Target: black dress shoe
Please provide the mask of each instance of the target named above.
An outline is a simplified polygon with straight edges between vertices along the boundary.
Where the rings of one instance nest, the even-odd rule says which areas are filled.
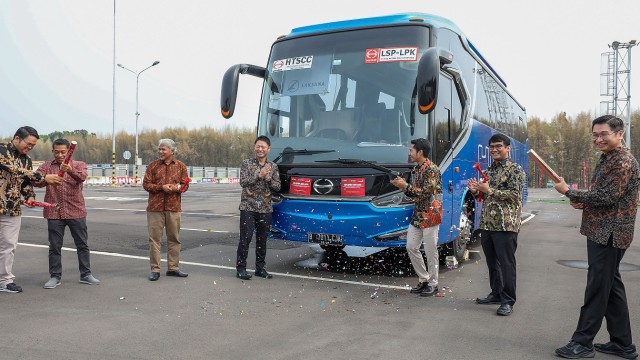
[[[572,340],[568,344],[562,347],[555,350],[556,355],[560,357],[572,359],[585,358],[591,358],[595,356],[594,347],[586,347]]]
[[[501,302],[500,296],[492,294],[489,294],[487,297],[483,298],[476,298],[476,303],[479,304],[500,304]]]
[[[272,277],[272,275],[268,273],[265,269],[255,270],[255,275],[266,279],[271,279]]]
[[[504,316],[508,316],[512,314],[513,309],[511,305],[507,304],[502,304],[497,310],[497,315]]]
[[[622,346],[613,342],[609,342],[605,344],[601,344],[597,343],[593,345],[596,351],[617,356],[628,359],[634,359],[638,357],[638,353],[636,352],[636,348],[634,344],[627,346]]]
[[[178,269],[173,271],[168,271],[166,272],[166,276],[183,277],[188,277],[188,273],[183,272]]]
[[[415,287],[411,288],[410,292],[413,293],[420,293],[428,286],[428,282],[424,281],[426,282],[419,282]]]
[[[243,270],[241,271],[237,271],[237,272],[236,276],[241,279],[246,280],[250,280],[252,277],[253,276],[246,271],[247,270]]]
[[[160,273],[158,272],[150,272],[148,279],[151,281],[157,281],[159,279],[160,275]]]
[[[426,297],[435,295],[438,291],[439,290],[437,285],[435,286],[428,285],[419,295],[422,297]]]

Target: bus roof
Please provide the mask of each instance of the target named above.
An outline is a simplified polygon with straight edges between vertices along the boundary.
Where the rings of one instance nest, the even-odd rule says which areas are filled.
[[[409,23],[411,19],[418,18],[423,19],[425,23],[431,24],[437,27],[443,27],[448,28],[464,36],[458,27],[454,23],[447,19],[439,16],[421,13],[403,13],[401,14],[389,15],[385,16],[357,19],[340,21],[294,28],[288,36],[292,36],[305,35],[320,32],[342,30],[352,28],[367,27],[398,24]]]
[[[392,15],[339,21],[294,28],[286,37],[302,36],[310,34],[366,27],[370,27],[399,24],[413,23],[412,19],[422,19],[424,23],[432,25],[437,28],[446,28],[451,30],[460,35],[470,48],[498,79],[506,88],[506,83],[480,53],[474,45],[469,41],[464,33],[451,21],[445,18],[435,15],[423,13],[402,13]]]

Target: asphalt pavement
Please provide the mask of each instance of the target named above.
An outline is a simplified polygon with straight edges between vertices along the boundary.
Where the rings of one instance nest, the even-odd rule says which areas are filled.
[[[232,185],[195,185],[186,193],[183,205],[181,269],[191,274],[186,279],[163,276],[155,283],[145,279],[149,271],[145,208],[147,195],[139,188],[86,188],[92,271],[103,282],[96,286],[80,284],[75,251],[68,231],[65,240],[62,285],[54,289],[41,288],[48,278],[46,224],[37,211],[26,210],[14,266],[16,280],[25,290],[19,294],[0,293],[3,340],[0,346],[0,359],[450,359],[551,359],[555,348],[567,344],[575,327],[583,297],[587,272],[580,266],[586,258],[586,240],[578,234],[580,213],[552,190],[530,190],[530,201],[524,209],[536,215],[521,228],[518,251],[518,299],[511,317],[496,316],[497,305],[476,305],[474,299],[489,292],[486,266],[479,247],[472,248],[470,260],[459,264],[458,268],[440,269],[441,296],[425,298],[408,293],[407,287],[416,281],[409,273],[387,272],[388,257],[369,256],[362,259],[335,259],[308,244],[269,242],[267,265],[275,278],[244,281],[235,278],[234,263],[237,240],[239,187]],[[629,270],[621,274],[626,285],[634,334],[639,335],[640,320],[637,266],[640,262],[640,230],[637,223],[635,240],[623,259]],[[608,342],[605,321],[596,341]],[[597,354],[598,359],[615,359],[609,355]],[[391,259],[405,261],[401,253]]]

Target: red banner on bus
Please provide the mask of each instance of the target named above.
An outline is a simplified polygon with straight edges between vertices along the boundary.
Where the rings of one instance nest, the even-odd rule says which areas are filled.
[[[289,193],[297,195],[304,195],[309,196],[311,192],[311,178],[291,177],[290,182],[290,186]]]
[[[365,178],[343,178],[341,181],[341,196],[365,196]]]

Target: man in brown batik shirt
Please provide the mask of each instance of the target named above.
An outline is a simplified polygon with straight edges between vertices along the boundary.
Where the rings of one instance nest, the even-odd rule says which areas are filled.
[[[150,163],[144,175],[143,184],[144,189],[149,192],[147,212],[151,271],[148,277],[150,281],[157,281],[160,276],[160,245],[164,229],[166,228],[167,244],[167,261],[168,265],[167,276],[185,277],[189,275],[179,269],[180,244],[179,235],[181,216],[181,193],[188,189],[189,178],[185,164],[175,158],[176,144],[172,139],[161,139],[158,146],[159,159]]]
[[[640,172],[638,163],[629,150],[622,145],[624,130],[622,120],[610,115],[604,115],[592,121],[592,138],[595,148],[603,153],[596,167],[589,190],[570,190],[562,177],[554,186],[557,191],[569,198],[574,208],[583,210],[580,233],[587,237],[588,270],[584,304],[581,309],[578,324],[570,342],[566,346],[556,349],[556,354],[561,357],[570,358],[593,357],[596,351],[615,355],[630,359],[636,358],[638,354],[632,340],[630,321],[625,289],[619,270],[619,265],[626,250],[632,242],[638,203],[638,192],[640,184]],[[593,340],[601,327],[603,318],[606,318],[610,341],[604,344],[593,344]]]

